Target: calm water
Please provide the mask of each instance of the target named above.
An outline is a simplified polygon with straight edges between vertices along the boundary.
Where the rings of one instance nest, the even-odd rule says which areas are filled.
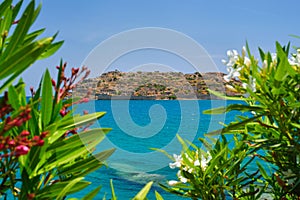
[[[97,147],[97,152],[111,148],[118,149],[108,161],[109,168],[104,167],[87,177],[87,180],[92,181],[94,184],[82,193],[75,197],[79,197],[91,189],[101,185],[102,187],[99,199],[106,193],[109,200],[111,191],[110,193],[109,179],[113,180],[115,191],[119,199],[129,199],[135,195],[146,183],[152,180],[156,182],[153,187],[148,199],[154,199],[154,190],[159,191],[165,199],[182,199],[182,198],[166,193],[159,187],[157,183],[166,183],[166,180],[176,179],[177,170],[168,168],[169,159],[161,153],[152,150],[151,148],[157,148],[166,150],[169,154],[180,153],[181,147],[176,138],[176,134],[199,145],[198,139],[205,133],[222,127],[219,122],[227,123],[233,120],[237,113],[232,113],[225,115],[207,115],[201,114],[204,110],[232,103],[234,101],[226,101],[216,100],[212,101],[206,100],[192,101],[188,100],[184,101],[132,101],[117,100],[109,101],[106,100],[102,101],[93,101],[78,107],[78,113],[87,110],[90,112],[99,111],[104,111],[108,113],[102,118],[93,127],[111,127],[112,131],[108,134],[106,139]]]

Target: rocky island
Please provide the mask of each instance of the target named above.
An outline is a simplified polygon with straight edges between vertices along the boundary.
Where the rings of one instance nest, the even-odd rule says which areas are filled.
[[[229,96],[235,96],[239,94],[233,92],[227,88],[223,76],[226,74],[219,72],[215,72],[201,73],[197,72],[193,73],[185,74],[181,72],[161,72],[157,71],[151,72],[144,72],[140,71],[134,72],[121,72],[117,70],[114,71],[106,72],[95,78],[86,79],[73,91],[73,95],[78,96],[84,96],[89,90],[96,99],[102,100],[119,99],[148,100],[172,100],[176,99],[180,100],[187,99],[217,99],[219,98],[209,93],[208,89],[223,93]],[[237,80],[235,84],[240,84]]]

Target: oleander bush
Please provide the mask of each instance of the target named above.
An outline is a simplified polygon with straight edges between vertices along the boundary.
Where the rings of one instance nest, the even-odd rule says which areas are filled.
[[[290,44],[283,46],[276,42],[276,53],[265,52],[259,48],[260,60],[256,59],[251,53],[247,45],[243,48],[240,56],[236,50],[226,52],[229,60],[222,60],[228,70],[228,74],[224,76],[228,89],[241,94],[241,97],[227,97],[214,91],[210,92],[226,99],[239,100],[240,103],[231,104],[228,106],[205,111],[206,114],[221,114],[239,110],[243,114],[236,116],[236,120],[223,128],[206,134],[211,140],[200,138],[206,148],[206,151],[179,138],[183,146],[182,154],[170,158],[176,162],[170,164],[170,168],[178,168],[177,180],[169,181],[167,185],[161,185],[164,189],[175,194],[193,199],[257,199],[261,198],[282,199],[300,199],[300,49],[295,47],[295,53],[290,54]],[[257,165],[256,169],[249,169],[250,165]],[[213,136],[220,136],[216,142]],[[240,84],[234,84],[238,80]]]
[[[85,176],[103,166],[105,160],[113,153],[114,149],[110,149],[103,152],[92,155],[95,146],[99,144],[110,130],[109,128],[90,129],[89,126],[104,115],[104,112],[78,114],[74,114],[74,105],[86,102],[86,98],[68,98],[71,90],[76,86],[76,80],[82,73],[84,79],[90,72],[85,68],[72,68],[72,73],[70,78],[65,76],[66,64],[62,63],[57,67],[58,75],[56,81],[50,77],[50,73],[46,70],[36,91],[31,87],[31,98],[26,98],[25,85],[22,79],[16,80],[22,72],[38,60],[51,56],[62,45],[62,41],[54,42],[56,36],[40,38],[44,28],[33,32],[30,28],[39,14],[41,6],[35,7],[35,1],[31,1],[21,14],[23,0],[12,6],[12,0],[5,0],[0,5],[0,79],[1,83],[0,90],[1,95],[0,102],[0,195],[1,199],[64,199],[69,195],[84,189],[91,183],[84,180]],[[101,188],[97,187],[85,196],[84,199],[92,199]]]

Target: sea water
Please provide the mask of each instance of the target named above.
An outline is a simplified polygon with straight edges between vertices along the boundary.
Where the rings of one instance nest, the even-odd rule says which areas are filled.
[[[103,100],[94,101],[78,106],[77,112],[81,112],[84,110],[91,112],[106,111],[106,115],[93,125],[94,128],[109,127],[113,129],[108,134],[104,141],[97,146],[96,153],[106,149],[115,148],[115,152],[107,161],[108,167],[103,167],[87,176],[86,180],[94,183],[86,189],[77,194],[73,197],[81,197],[88,192],[101,185],[101,191],[96,198],[101,199],[105,195],[108,200],[111,196],[110,180],[113,180],[114,189],[119,199],[131,199],[148,181],[154,181],[153,187],[148,195],[149,199],[155,199],[154,194],[155,190],[159,192],[164,198],[169,200],[184,199],[175,195],[167,193],[160,188],[158,184],[167,184],[167,180],[176,180],[177,169],[170,169],[168,165],[172,161],[162,153],[153,150],[153,148],[159,149],[163,149],[171,155],[180,153],[181,147],[176,135],[193,142],[200,147],[199,137],[204,137],[205,133],[222,128],[222,123],[229,123],[240,113],[234,112],[218,115],[209,115],[203,114],[204,110],[227,105],[237,101],[209,100],[183,100],[181,101],[173,100]]]

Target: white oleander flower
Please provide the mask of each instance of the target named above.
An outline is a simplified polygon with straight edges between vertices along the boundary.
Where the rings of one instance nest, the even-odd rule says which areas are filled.
[[[245,57],[247,51],[245,46],[243,46],[242,49],[242,56]]]
[[[173,163],[169,163],[169,167],[172,169],[177,168],[175,167],[180,168],[181,166],[182,159],[181,155],[179,155],[173,154],[173,156],[175,160],[175,162]]]
[[[227,67],[227,70],[229,73],[223,77],[226,82],[228,82],[232,79],[234,78],[238,78],[240,75],[239,71],[243,68],[239,67],[234,69],[233,67],[229,67],[228,69]]]
[[[250,76],[249,81],[248,83],[242,83],[242,87],[246,89],[249,85],[249,87],[253,92],[256,92],[256,79],[252,77],[251,78]]]
[[[194,162],[194,166],[200,166],[200,163],[198,159]]]
[[[177,174],[178,178],[180,181],[180,182],[185,183],[187,183],[188,179],[184,177],[181,175],[181,171],[179,170]]]
[[[283,173],[283,177],[286,181],[287,179],[287,182],[289,185],[295,183],[296,179],[297,181],[296,174],[293,173],[291,169],[289,169],[286,171],[281,172]]]
[[[272,60],[273,62],[277,62],[277,53],[271,53]]]
[[[200,164],[201,168],[204,170],[207,168],[208,164],[212,158],[209,152],[208,153],[207,158],[203,156],[205,155],[201,155],[201,159]]]
[[[247,57],[245,55],[244,59],[244,63],[248,68],[251,64],[251,60]]]
[[[188,168],[187,166],[183,168],[183,170],[188,172],[191,173],[195,170],[192,168]]]
[[[297,53],[292,56],[289,60],[290,65],[294,65],[300,67],[300,49],[297,49]]]
[[[169,182],[168,180],[168,185],[173,186],[174,186],[180,182],[174,180],[170,180]]]
[[[227,67],[231,67],[235,65],[237,60],[238,60],[239,56],[238,58],[238,52],[235,50],[229,50],[227,51],[228,61],[227,61],[224,59],[221,60],[223,64],[227,66]]]
[[[189,156],[187,153],[184,154],[185,156],[189,161],[189,162],[193,162],[193,161]]]
[[[268,67],[268,63],[267,60],[264,60],[262,64],[262,68],[264,69]]]

